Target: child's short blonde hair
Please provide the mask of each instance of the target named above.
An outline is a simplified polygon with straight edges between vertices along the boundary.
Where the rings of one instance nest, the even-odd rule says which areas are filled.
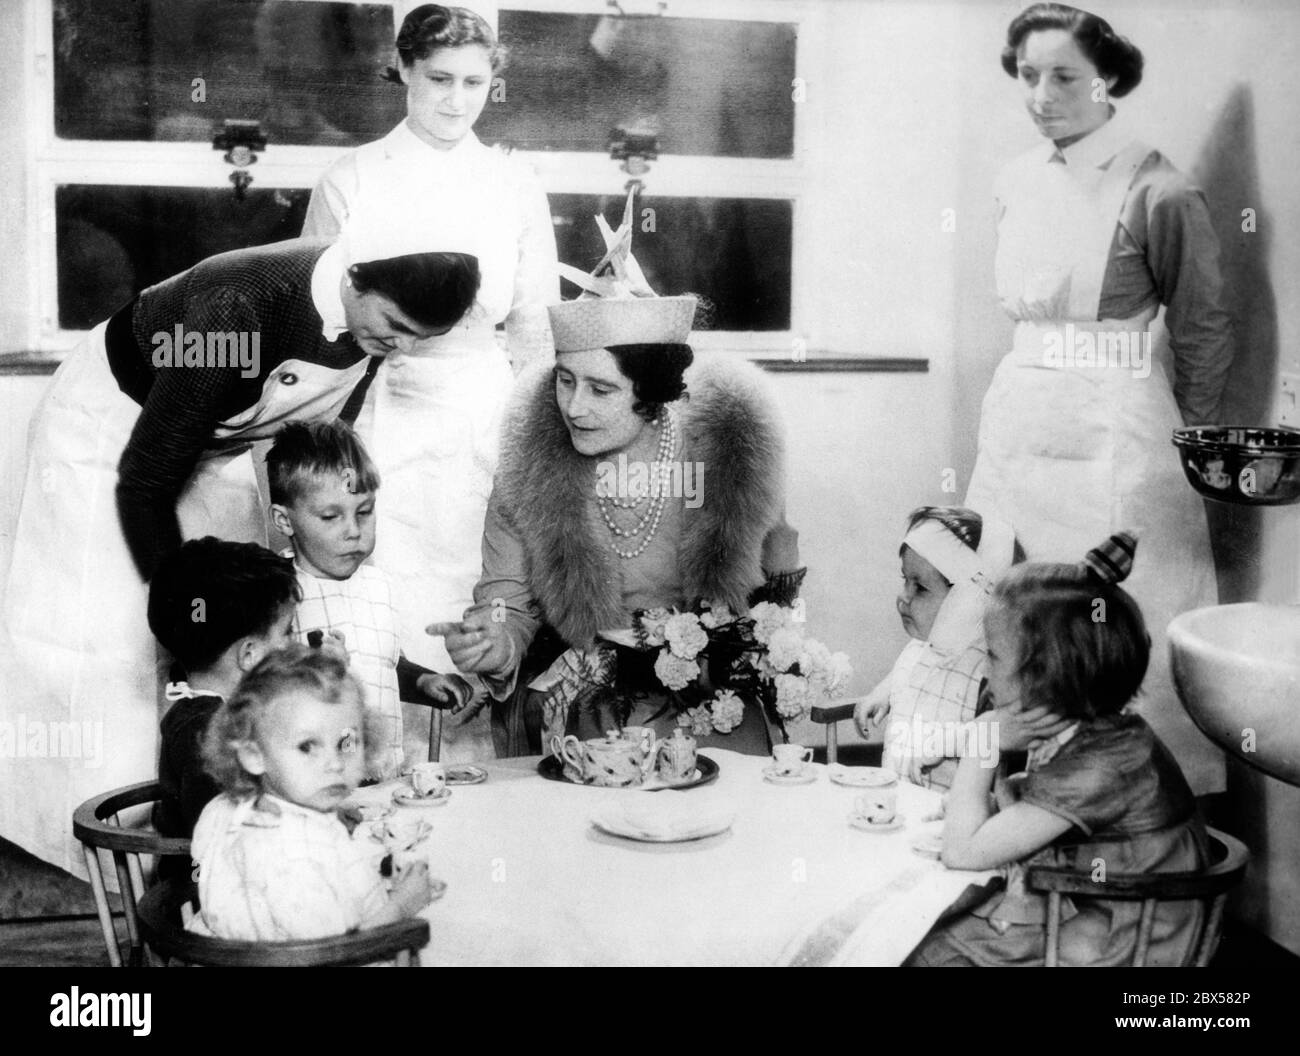
[[[248,773],[240,764],[237,753],[240,745],[258,741],[258,727],[277,700],[296,690],[302,690],[324,703],[340,703],[354,699],[362,705],[364,750],[368,769],[372,769],[384,744],[380,718],[364,706],[364,691],[358,680],[350,673],[344,660],[331,651],[291,644],[268,654],[244,676],[235,692],[218,710],[209,724],[203,743],[203,759],[206,770],[229,795],[243,798],[261,791],[260,778]]]
[[[358,436],[345,421],[337,420],[329,422],[290,421],[279,431],[266,457],[269,490],[272,503],[285,506],[293,506],[319,478],[351,474],[350,491],[355,494],[376,492],[380,485],[380,474]]]

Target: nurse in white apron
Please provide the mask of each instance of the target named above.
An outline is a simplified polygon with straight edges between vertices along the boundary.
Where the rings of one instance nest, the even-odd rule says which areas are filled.
[[[498,453],[498,437],[515,370],[553,354],[546,306],[559,300],[555,242],[549,207],[539,182],[526,163],[480,143],[472,129],[488,98],[504,55],[495,38],[496,3],[474,0],[459,7],[419,6],[405,18],[397,39],[398,64],[389,77],[406,85],[408,117],[384,138],[349,153],[329,168],[314,190],[302,233],[307,237],[330,237],[363,216],[368,224],[406,225],[405,204],[424,200],[437,210],[437,223],[479,258],[483,280],[476,308],[452,331],[382,363],[356,425],[383,478],[373,562],[392,577],[403,651],[409,659],[435,670],[452,669],[442,641],[423,633],[429,623],[456,619],[470,606],[481,568],[480,542]],[[444,761],[492,757],[487,711],[464,725],[444,725]],[[430,710],[409,707],[404,718],[409,751],[417,753],[426,742]],[[495,327],[504,322],[506,349],[499,342]]]
[[[996,512],[1012,525],[1030,560],[1068,560],[1114,530],[1135,530],[1143,544],[1129,586],[1143,611],[1154,642],[1140,710],[1178,760],[1195,792],[1204,794],[1224,789],[1223,757],[1186,716],[1171,682],[1165,627],[1176,613],[1218,601],[1203,501],[1186,484],[1169,441],[1174,427],[1214,421],[1231,357],[1229,315],[1222,309],[1217,245],[1203,197],[1161,154],[1130,137],[1109,102],[1135,87],[1141,76],[1141,53],[1092,14],[1036,4],[1011,23],[1002,66],[1020,81],[1031,116],[1048,142],[1017,159],[999,176],[996,280],[1000,302],[1016,323],[1013,351],[1000,363],[982,406],[977,460],[965,503],[973,508]],[[1173,363],[1153,360],[1149,325],[1163,304]]]
[[[28,466],[8,572],[0,646],[7,675],[0,729],[12,737],[0,773],[0,834],[47,861],[84,877],[84,864],[71,832],[71,811],[89,796],[156,775],[159,685],[156,648],[146,622],[147,579],[161,554],[184,538],[212,534],[234,541],[268,542],[251,447],[288,421],[337,417],[377,358],[451,326],[470,305],[477,287],[477,263],[452,253],[410,258],[408,243],[347,265],[340,247],[297,241],[221,254],[149,289],[92,331],[57,370],[30,426]],[[401,288],[418,272],[418,294]],[[395,269],[387,257],[405,257]]]

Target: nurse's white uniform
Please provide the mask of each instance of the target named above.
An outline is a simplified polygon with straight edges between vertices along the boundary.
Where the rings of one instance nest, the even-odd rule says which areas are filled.
[[[1170,441],[1172,430],[1183,423],[1163,364],[1152,361],[1148,328],[1159,306],[1154,302],[1132,319],[1099,319],[1102,283],[1126,195],[1152,148],[1130,141],[1104,166],[1049,162],[1056,148],[1048,142],[1009,165],[1000,178],[998,198],[1002,206],[996,268],[998,297],[1016,324],[1013,350],[1000,363],[982,407],[977,461],[966,498],[970,508],[999,515],[1013,526],[1029,560],[1076,562],[1112,532],[1128,528],[1140,537],[1133,573],[1124,585],[1140,604],[1152,638],[1151,661],[1139,701],[1141,714],[1175,755],[1196,794],[1223,790],[1223,754],[1197,730],[1178,699],[1170,677],[1166,626],[1177,613],[1218,600],[1205,511],[1198,495],[1186,484]]]
[[[477,304],[449,334],[420,343],[411,355],[392,355],[381,364],[356,425],[381,474],[375,564],[391,577],[403,651],[408,659],[442,672],[455,670],[441,640],[423,633],[430,622],[458,620],[471,605],[480,570],[483,526],[498,455],[499,432],[513,381],[512,368],[553,354],[545,305],[559,301],[554,234],[547,200],[535,176],[523,162],[482,144],[472,132],[449,151],[433,149],[412,133],[404,121],[384,138],[349,153],[331,167],[314,190],[303,231],[304,237],[332,237],[363,218],[369,227],[385,221],[400,228],[413,201],[423,202],[422,216],[433,210],[446,221],[445,244],[478,256],[482,278]],[[444,761],[492,756],[486,712],[469,726],[444,725]],[[427,741],[428,709],[405,709],[408,757],[421,752]],[[505,322],[509,359],[497,338],[496,325]]]

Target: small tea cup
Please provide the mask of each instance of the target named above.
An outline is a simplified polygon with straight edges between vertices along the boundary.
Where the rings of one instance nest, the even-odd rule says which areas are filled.
[[[778,744],[773,747],[773,769],[778,775],[792,777],[797,776],[803,772],[805,765],[812,760],[813,750],[797,744]]]
[[[855,815],[872,824],[882,825],[892,823],[896,817],[897,790],[893,788],[884,788],[870,791],[858,796],[854,802]]]
[[[446,788],[446,770],[443,764],[436,762],[424,762],[413,767],[410,774],[410,778],[413,789],[421,796],[427,796],[439,794]]]

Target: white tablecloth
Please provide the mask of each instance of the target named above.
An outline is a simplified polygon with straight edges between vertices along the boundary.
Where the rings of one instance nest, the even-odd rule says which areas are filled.
[[[776,786],[761,778],[768,760],[710,748],[706,753],[720,765],[719,779],[711,785],[682,792],[596,789],[549,781],[536,774],[536,758],[485,763],[490,777],[480,786],[457,786],[445,807],[413,808],[434,825],[427,852],[433,876],[447,882],[446,895],[423,912],[431,925],[431,943],[422,956],[425,965],[646,965],[899,964],[964,887],[991,874],[951,871],[911,850],[913,840],[940,827],[921,820],[939,807],[937,794],[905,783],[897,787],[904,829],[887,835],[850,828],[847,817],[860,790],[832,784],[819,764],[815,784]],[[639,843],[603,834],[590,823],[591,815],[611,796],[689,797],[704,810],[726,804],[737,814],[731,831],[695,842],[668,844]],[[391,790],[381,786],[359,792],[358,800],[383,799]]]

